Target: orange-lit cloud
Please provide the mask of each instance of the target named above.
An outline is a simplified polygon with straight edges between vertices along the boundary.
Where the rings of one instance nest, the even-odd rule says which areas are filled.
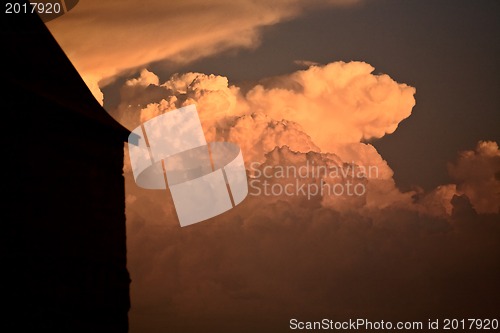
[[[368,191],[364,199],[325,195],[321,204],[345,210],[364,208],[368,210],[399,204],[410,205],[413,192],[401,193],[394,182],[392,170],[372,145],[360,141],[372,138],[379,138],[395,130],[399,122],[409,116],[415,103],[414,95],[415,89],[404,84],[399,84],[386,75],[372,75],[373,67],[363,62],[335,62],[324,66],[316,66],[276,78],[269,78],[252,88],[244,95],[238,87],[229,84],[228,79],[222,76],[197,73],[176,74],[161,85],[155,74],[144,69],[138,78],[127,81],[123,91],[124,99],[117,116],[118,120],[131,129],[162,113],[193,103],[197,105],[207,140],[236,142],[241,148],[247,167],[253,162],[276,163],[269,159],[276,158],[285,164],[289,156],[277,156],[287,151],[277,150],[274,155],[265,155],[277,148],[286,147],[292,152],[303,155],[313,152],[318,153],[314,159],[317,164],[325,163],[329,153],[335,154],[338,166],[348,162],[360,166],[371,166],[377,169],[376,179],[366,179]],[[140,107],[136,107],[137,96],[140,96]]]
[[[335,150],[345,144],[358,143],[362,140],[382,137],[386,134],[393,132],[401,121],[409,116],[415,103],[415,89],[404,84],[399,84],[386,75],[372,75],[373,67],[363,62],[335,62],[324,66],[314,66],[283,77],[267,79],[264,84],[258,84],[243,95],[238,87],[229,85],[227,78],[215,75],[207,75],[200,73],[190,73],[174,76],[160,86],[157,77],[145,69],[139,78],[127,82],[128,89],[153,86],[159,86],[165,90],[165,98],[160,101],[155,100],[142,102],[150,105],[141,110],[141,116],[133,123],[124,123],[130,128],[137,126],[139,120],[144,121],[149,117],[188,104],[197,103],[202,121],[212,122],[211,126],[227,121],[227,117],[235,117],[254,114],[264,114],[277,121],[286,120],[299,124],[321,150],[327,152]],[[126,108],[121,113],[131,113]],[[344,154],[348,154],[349,149],[344,149]]]
[[[198,0],[174,1],[151,0],[138,2],[133,0],[81,1],[72,11],[60,18],[48,23],[48,27],[98,98],[102,97],[95,87],[95,82],[111,77],[122,71],[165,59],[173,62],[184,63],[232,48],[251,48],[259,45],[260,29],[297,16],[310,9],[355,4],[359,0],[332,0],[328,1],[282,0],[272,2],[244,0],[235,1],[227,0],[211,1],[209,5],[206,1]]]
[[[298,71],[284,78],[289,86],[282,89],[275,86],[271,90],[259,84],[247,94],[247,99],[253,110],[262,110],[277,119],[283,118],[299,122],[322,149],[328,150],[339,144],[357,142],[363,139],[379,138],[388,133],[392,133],[397,127],[398,123],[409,116],[415,103],[414,95],[415,89],[404,84],[399,84],[386,75],[372,75],[374,68],[368,64],[361,62],[336,62],[323,66],[313,66],[306,70]],[[293,85],[294,89],[287,88]]]
[[[114,116],[130,128],[161,114],[188,104],[196,103],[208,141],[231,141],[241,146],[249,174],[249,181],[262,181],[249,190],[263,189],[263,181],[283,186],[298,177],[264,176],[263,172],[280,166],[346,168],[376,167],[377,173],[363,177],[342,176],[325,178],[326,185],[334,185],[349,181],[366,185],[366,194],[359,196],[320,194],[310,195],[250,195],[237,207],[223,215],[189,228],[179,228],[171,198],[165,192],[145,191],[136,186],[126,165],[128,259],[132,280],[131,332],[163,330],[194,332],[204,329],[232,333],[240,322],[251,331],[261,331],[263,327],[280,332],[292,315],[312,316],[353,313],[359,316],[383,317],[389,313],[392,318],[411,312],[415,319],[443,311],[453,312],[456,307],[486,314],[492,307],[481,303],[495,286],[500,256],[498,249],[498,215],[481,214],[491,210],[498,191],[498,148],[494,142],[480,143],[475,151],[464,153],[449,169],[457,184],[443,185],[430,193],[402,192],[397,188],[391,167],[366,139],[381,137],[395,130],[400,122],[410,115],[414,103],[414,88],[396,82],[386,75],[373,75],[371,66],[361,62],[345,63],[338,62],[266,80],[244,93],[223,76],[195,73],[177,74],[162,83],[155,74],[145,70],[137,78],[127,81],[122,90],[122,102]],[[467,277],[472,261],[475,274],[483,279],[479,285]],[[307,186],[317,184],[319,179],[305,177],[299,180]],[[466,297],[443,302],[459,290]],[[477,305],[471,310],[470,301]]]
[[[243,94],[237,86],[230,85],[228,79],[222,76],[197,73],[175,74],[164,83],[153,73],[143,69],[138,78],[127,81],[122,91],[123,100],[116,115],[119,121],[131,129],[160,114],[193,103],[197,105],[208,141],[228,141],[237,143],[242,149],[247,167],[253,162],[273,164],[280,163],[291,164],[310,159],[318,165],[332,163],[338,166],[347,163],[363,167],[377,167],[377,176],[364,180],[368,192],[361,198],[322,194],[321,205],[340,211],[358,210],[368,215],[384,207],[396,206],[437,216],[451,216],[453,195],[466,194],[478,213],[498,213],[499,173],[499,150],[494,142],[481,142],[475,151],[464,152],[456,164],[450,165],[450,174],[456,180],[456,184],[443,185],[430,193],[421,195],[413,191],[402,193],[394,182],[392,169],[372,145],[363,141],[372,138],[379,138],[395,130],[399,122],[408,117],[415,102],[414,95],[415,89],[404,84],[399,84],[386,75],[372,75],[372,66],[361,62],[336,62],[323,66],[312,66],[308,69],[275,78],[268,78]],[[326,179],[326,183],[333,183],[337,180]],[[333,158],[336,162],[327,162]]]

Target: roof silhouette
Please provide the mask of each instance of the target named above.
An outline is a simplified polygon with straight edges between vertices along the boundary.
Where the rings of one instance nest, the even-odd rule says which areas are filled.
[[[2,152],[4,207],[1,219],[3,227],[0,256],[3,270],[0,276],[0,285],[5,286],[2,298],[4,306],[0,317],[0,332],[69,332],[124,333],[128,331],[129,289],[130,278],[126,266],[125,192],[123,172],[123,151],[129,132],[109,115],[95,99],[77,71],[37,14],[7,14],[2,12],[0,23],[0,34],[4,63],[2,74],[1,105],[3,147]]]
[[[58,104],[74,114],[86,119],[100,124],[108,128],[126,142],[129,131],[113,119],[96,100],[76,69],[66,55],[38,15],[29,13],[11,14],[2,13],[1,28],[1,45],[6,46],[3,53],[4,63],[8,64],[7,77],[8,82],[18,88],[32,92],[43,98]],[[28,1],[21,1],[28,4]]]

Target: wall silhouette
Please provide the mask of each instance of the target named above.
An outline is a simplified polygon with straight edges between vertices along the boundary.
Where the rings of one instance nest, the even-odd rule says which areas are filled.
[[[124,332],[128,331],[129,289],[130,280],[126,266],[126,246],[123,165],[123,146],[128,136],[128,131],[112,119],[93,97],[78,73],[43,23],[36,14],[1,14],[1,41],[3,57],[1,106],[2,124],[3,197],[7,198],[1,219],[2,229],[1,261],[2,315],[0,326],[3,332],[39,332],[43,327],[51,332]]]

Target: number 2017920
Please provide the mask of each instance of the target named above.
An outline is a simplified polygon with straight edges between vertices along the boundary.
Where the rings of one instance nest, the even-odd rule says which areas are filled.
[[[30,14],[34,13],[43,14],[56,14],[60,13],[62,9],[59,2],[50,3],[52,2],[42,3],[43,2],[37,3],[34,2],[30,3],[22,3],[22,4],[13,2],[15,3],[5,3],[5,14]]]

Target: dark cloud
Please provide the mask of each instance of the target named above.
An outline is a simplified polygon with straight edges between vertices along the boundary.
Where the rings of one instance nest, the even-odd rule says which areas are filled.
[[[465,199],[454,199],[453,215],[447,219],[430,217],[414,211],[390,208],[374,212],[369,218],[356,212],[340,213],[333,209],[322,207],[319,201],[295,198],[295,201],[276,200],[249,196],[240,206],[221,216],[186,228],[179,228],[169,196],[164,193],[140,193],[140,199],[127,206],[129,267],[133,281],[131,322],[132,332],[157,332],[170,330],[192,332],[203,330],[224,332],[245,331],[288,332],[288,319],[297,317],[307,321],[325,317],[342,320],[355,317],[391,320],[407,319],[424,320],[448,315],[486,317],[494,315],[500,303],[492,296],[499,292],[500,228],[497,215],[477,215]],[[128,192],[140,192],[130,181],[126,184]]]

